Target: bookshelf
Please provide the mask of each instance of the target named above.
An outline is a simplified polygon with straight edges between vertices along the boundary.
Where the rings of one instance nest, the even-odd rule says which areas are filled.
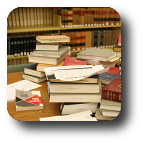
[[[37,35],[43,32],[45,32],[44,33],[49,31],[52,32],[54,31],[59,33],[60,32],[70,31],[83,30],[96,30],[109,28],[110,29],[121,29],[121,19],[119,25],[114,25],[96,26],[90,26],[66,27],[62,27],[62,17],[60,13],[60,8],[56,7],[34,7],[30,7],[24,8],[20,7],[15,9],[9,14],[7,21],[7,36],[12,36],[27,35],[27,33],[33,34]],[[14,62],[18,59],[21,61],[26,61],[23,63],[27,63],[28,56],[15,56],[13,57],[7,57],[7,65],[18,64],[16,63]],[[73,52],[71,53],[83,51],[81,50],[74,50],[76,51],[71,51]],[[19,64],[20,62],[17,63]]]

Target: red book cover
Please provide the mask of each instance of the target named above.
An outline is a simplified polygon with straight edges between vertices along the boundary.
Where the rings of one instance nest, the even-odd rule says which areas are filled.
[[[118,46],[121,46],[121,34],[118,41]]]
[[[112,101],[121,102],[121,79],[117,78],[114,79],[114,80],[109,83],[109,84],[102,88],[102,99],[111,100]]]
[[[117,74],[118,76],[120,71],[118,67],[110,67],[110,69],[106,72],[108,73]]]
[[[75,59],[70,57],[67,55],[66,55],[63,66],[76,65],[87,65],[87,62],[86,61],[78,60]]]

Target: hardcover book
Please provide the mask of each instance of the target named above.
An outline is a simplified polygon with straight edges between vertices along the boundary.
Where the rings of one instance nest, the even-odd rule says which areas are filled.
[[[106,116],[103,115],[101,110],[99,109],[101,108],[97,108],[96,111],[95,116],[97,120],[113,120],[115,118]]]
[[[37,63],[35,64],[34,64],[24,68],[24,73],[27,74],[39,77],[44,77],[45,75],[45,73],[44,72],[40,72],[36,70],[38,63]]]
[[[42,82],[46,80],[46,76],[40,77],[38,77],[36,76],[23,73],[22,76],[22,78],[33,82],[38,83]]]
[[[75,83],[65,82],[67,83],[51,82],[50,85],[50,93],[63,93],[61,94],[66,93],[86,93],[84,94],[89,93],[94,93],[92,94],[100,93],[101,91],[101,87],[100,76],[98,79],[98,83]],[[91,78],[95,78],[98,76],[94,75],[96,76],[92,76]]]
[[[113,51],[117,52],[121,52],[121,46],[118,46],[117,44],[113,47]]]
[[[58,79],[50,80],[50,82],[56,82],[69,83],[92,83],[90,84],[94,83],[98,83],[98,75],[93,75],[95,76],[90,76],[90,77],[79,80],[75,81],[62,81]]]
[[[106,86],[102,89],[102,99],[105,99],[118,102],[121,102],[121,79],[117,78],[116,78],[112,81]]]
[[[41,43],[37,41],[36,42],[36,50],[45,50],[54,51],[58,51],[59,49],[59,43]]]
[[[108,84],[116,78],[121,79],[121,76],[116,74],[114,74],[105,72],[101,74],[100,73],[100,77],[101,83],[106,84]]]
[[[68,55],[68,52],[64,53],[60,58],[56,58],[42,57],[29,55],[28,59],[29,57],[29,62],[40,63],[46,64],[57,65],[65,59],[66,55]]]
[[[58,66],[62,66],[64,63],[64,61],[63,61],[57,65],[53,65],[40,63],[38,64],[36,70],[41,72],[45,72],[44,69],[44,68]]]
[[[77,58],[82,59],[95,59],[101,61],[107,61],[115,57],[116,55],[115,51],[114,53],[113,50],[109,49],[104,49],[94,48],[90,48],[88,49],[78,53],[77,56]]]
[[[46,57],[51,58],[59,58],[65,53],[69,51],[69,47],[67,46],[61,46],[58,51],[39,51],[37,50],[32,52],[31,55],[34,56]]]
[[[43,104],[40,91],[26,91],[16,90],[16,111],[30,110],[43,109],[43,107],[44,109]]]
[[[118,46],[121,46],[121,33],[118,41]]]
[[[50,93],[50,98],[49,102],[52,103],[67,103],[71,102],[72,103],[100,103],[101,101],[101,93],[91,94],[93,93],[86,93],[88,94],[84,93]]]
[[[87,62],[86,61],[78,60],[75,59],[70,57],[67,55],[65,58],[63,66],[74,65],[87,65]]]
[[[36,36],[36,40],[40,42],[41,43],[49,43],[62,42],[70,42],[70,38],[68,36],[62,35],[49,35],[51,36],[47,35],[43,36],[45,35],[41,36]]]

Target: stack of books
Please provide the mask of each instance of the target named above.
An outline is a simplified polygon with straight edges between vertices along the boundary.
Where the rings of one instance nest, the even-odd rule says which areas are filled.
[[[88,49],[87,49],[83,51],[78,53],[77,56],[78,59],[82,59],[86,61],[87,61],[88,64],[99,65],[103,65],[103,67],[115,67],[116,60],[120,58],[117,57],[117,53],[110,49],[106,49],[94,48],[90,48]]]
[[[22,74],[22,78],[33,82],[38,83],[42,82],[46,80],[46,77],[45,72],[41,72],[36,70],[37,68],[38,63],[35,63],[29,66],[24,68],[24,73]]]
[[[100,76],[98,75],[93,75],[93,76],[85,78],[80,80],[74,81],[68,81],[54,80],[50,80],[50,82],[48,82],[48,87],[50,99],[49,102],[52,103],[60,103],[60,105],[61,115],[72,114],[77,112],[81,112],[87,110],[91,110],[93,114],[94,113],[96,112],[96,108],[99,102],[100,104],[101,100],[101,87]]]
[[[36,36],[36,50],[31,53],[28,58],[29,58],[29,62],[41,63],[44,64],[57,65],[62,62],[69,53],[70,48],[68,46],[64,46],[60,47],[60,43],[63,42],[69,42],[70,40],[71,39],[67,36],[63,35],[45,35],[47,36],[41,35],[43,36]]]
[[[100,103],[99,109],[98,107],[95,115],[95,116],[97,119],[98,120],[111,120],[117,117],[119,114],[121,110],[121,79],[115,78],[115,79],[103,88],[102,89],[102,101]]]

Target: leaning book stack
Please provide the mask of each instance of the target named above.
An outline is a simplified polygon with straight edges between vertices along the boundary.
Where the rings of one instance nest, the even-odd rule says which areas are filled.
[[[61,115],[72,114],[77,112],[81,112],[87,110],[91,110],[93,114],[94,113],[96,112],[96,108],[99,102],[100,104],[101,100],[101,87],[100,76],[98,75],[93,75],[93,76],[85,78],[80,80],[74,81],[68,81],[54,80],[50,80],[50,82],[48,82],[49,88],[48,86],[49,91],[49,95],[50,97],[49,102],[52,103],[60,103],[60,105]]]
[[[53,65],[57,65],[62,62],[69,53],[70,48],[68,46],[64,46],[60,47],[60,43],[63,42],[69,42],[70,40],[71,39],[67,36],[63,35],[45,35],[47,36],[41,35],[43,36],[36,36],[36,50],[31,53],[28,58],[29,58],[29,62],[39,63],[44,64]]]
[[[102,101],[100,103],[99,107],[97,109],[95,116],[98,120],[111,120],[117,117],[119,114],[121,110],[121,79],[116,78],[106,86],[103,88],[102,89]]]

